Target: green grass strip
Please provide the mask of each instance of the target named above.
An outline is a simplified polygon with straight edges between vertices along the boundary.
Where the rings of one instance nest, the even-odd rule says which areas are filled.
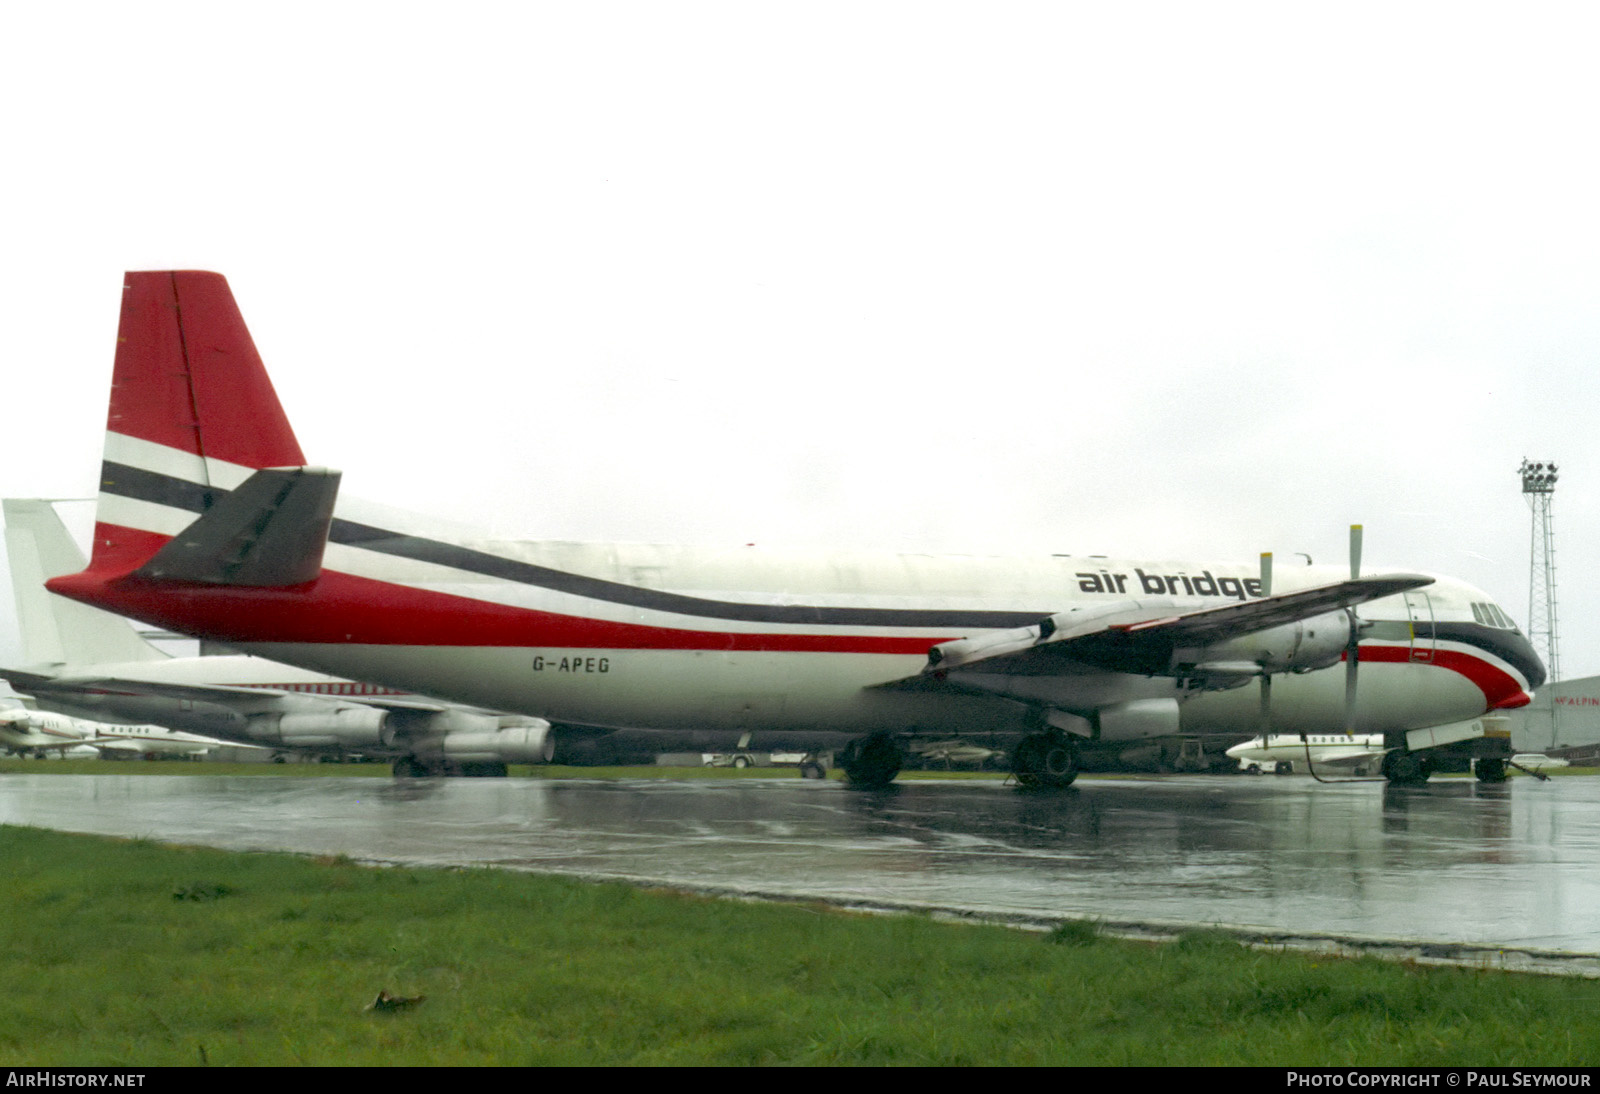
[[[1201,931],[1164,946],[1113,940],[1080,923],[1047,935],[906,916],[868,916],[805,906],[745,903],[491,870],[384,869],[277,854],[242,854],[0,826],[4,960],[0,962],[0,1065],[841,1064],[1585,1065],[1600,1057],[1600,1025],[1585,1019],[1600,1003],[1600,982],[1255,951]],[[380,991],[422,1001],[395,1011],[367,1010]]]

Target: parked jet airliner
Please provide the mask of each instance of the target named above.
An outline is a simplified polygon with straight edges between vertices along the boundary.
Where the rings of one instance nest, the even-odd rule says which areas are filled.
[[[549,724],[542,719],[479,711],[248,656],[171,657],[136,634],[126,621],[47,592],[46,579],[83,569],[84,558],[50,503],[40,500],[4,499],[6,544],[27,667],[0,669],[0,677],[50,711],[105,722],[152,723],[281,751],[392,757],[397,774],[504,774],[506,763],[537,763],[551,760]],[[107,727],[99,735],[127,739],[126,727]]]
[[[1443,746],[1499,756],[1509,742],[1484,734],[1484,714],[1526,704],[1545,673],[1530,644],[1483,593],[1457,580],[1411,573],[1366,577],[1309,567],[1288,571],[1274,588],[1256,566],[1225,563],[801,553],[763,549],[497,542],[431,532],[426,524],[337,497],[339,473],[308,466],[223,277],[204,272],[141,272],[126,277],[92,559],[86,571],[51,580],[50,590],[108,610],[319,671],[551,720],[558,734],[644,728],[672,748],[835,749],[852,780],[879,786],[894,778],[908,736],[960,736],[1009,748],[1022,782],[1061,786],[1073,780],[1079,750],[1181,733],[1253,734],[1265,722],[1283,731],[1383,733],[1386,773],[1400,782],[1426,777],[1428,750]]]

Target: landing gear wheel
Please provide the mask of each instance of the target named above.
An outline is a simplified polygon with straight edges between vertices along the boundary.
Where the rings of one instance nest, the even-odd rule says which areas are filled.
[[[801,762],[799,769],[800,774],[803,779],[825,779],[825,771],[822,763],[814,759],[808,759]]]
[[[1293,773],[1293,766],[1292,762],[1286,761],[1279,761],[1275,763],[1274,770],[1274,775],[1288,775]]]
[[[878,732],[864,738],[857,738],[849,743],[839,757],[838,764],[844,769],[851,784],[872,789],[881,789],[891,784],[902,768],[903,757],[899,747],[888,733]]]
[[[1019,785],[1028,788],[1058,789],[1070,786],[1077,777],[1078,767],[1075,747],[1067,735],[1057,732],[1031,734],[1020,742],[1014,754],[1014,771]]]
[[[1385,753],[1382,765],[1382,773],[1392,786],[1415,786],[1424,784],[1432,773],[1432,759],[1423,753],[1416,753],[1397,748]]]
[[[1477,759],[1474,766],[1476,778],[1483,783],[1489,784],[1505,782],[1507,778],[1506,761],[1499,757],[1482,757]]]

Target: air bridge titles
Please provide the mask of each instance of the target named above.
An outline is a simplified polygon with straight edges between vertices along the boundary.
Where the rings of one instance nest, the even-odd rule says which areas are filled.
[[[1075,573],[1081,593],[1105,593],[1127,595],[1130,591],[1130,580],[1137,583],[1137,591],[1145,595],[1214,597],[1235,599],[1240,601],[1261,596],[1261,583],[1258,578],[1214,577],[1210,571],[1202,571],[1198,576],[1184,573],[1150,573],[1136,567],[1132,575],[1107,571]]]

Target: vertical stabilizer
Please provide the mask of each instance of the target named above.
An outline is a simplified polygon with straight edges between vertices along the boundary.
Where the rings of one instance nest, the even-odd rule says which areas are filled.
[[[195,271],[130,272],[125,279],[109,408],[96,533],[90,569],[104,578],[124,574],[144,563],[162,544],[261,467],[301,467],[305,460],[225,278],[218,274]]]
[[[3,502],[6,544],[25,660],[29,668],[163,659],[167,656],[139,636],[123,618],[51,594],[43,584],[49,578],[82,570],[84,563],[83,555],[51,505],[46,501],[7,499]]]

